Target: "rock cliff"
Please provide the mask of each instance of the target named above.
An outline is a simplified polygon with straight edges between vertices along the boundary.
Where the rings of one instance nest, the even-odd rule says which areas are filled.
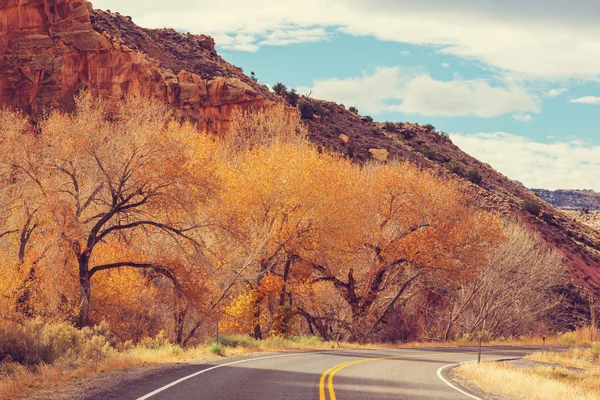
[[[186,46],[201,55],[200,59],[217,59],[214,64],[226,73],[202,73],[199,68],[184,70],[185,63],[177,62],[177,57],[167,57],[168,53],[155,46],[154,53],[130,46],[120,37],[99,25],[94,30],[91,3],[83,0],[0,0],[0,104],[25,110],[34,114],[51,108],[71,109],[74,104],[74,94],[85,88],[104,97],[116,100],[132,95],[157,97],[175,106],[181,115],[197,122],[200,128],[213,132],[222,132],[226,129],[232,108],[239,107],[246,109],[263,106],[271,102],[266,89],[230,73],[218,61],[211,38],[201,35],[191,35]],[[96,11],[94,19],[103,22],[107,28],[107,21],[127,21],[126,17]],[[153,42],[149,37],[145,44]]]

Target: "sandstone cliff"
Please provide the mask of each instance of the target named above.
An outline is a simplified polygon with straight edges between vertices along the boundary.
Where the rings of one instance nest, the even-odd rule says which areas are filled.
[[[271,101],[266,97],[267,90],[251,84],[232,73],[209,74],[177,67],[176,58],[160,60],[167,53],[158,48],[153,52],[144,52],[129,46],[119,37],[100,27],[95,30],[91,23],[92,4],[82,0],[0,0],[0,104],[37,113],[53,108],[72,109],[74,94],[84,88],[107,98],[118,100],[130,95],[139,95],[157,97],[175,106],[182,116],[197,121],[200,128],[213,132],[221,132],[226,129],[231,111],[235,107],[250,108],[263,106]],[[191,35],[188,41],[200,59],[217,57],[212,39],[199,35]],[[111,15],[104,13],[104,20],[111,20]],[[112,15],[112,19],[126,19]]]

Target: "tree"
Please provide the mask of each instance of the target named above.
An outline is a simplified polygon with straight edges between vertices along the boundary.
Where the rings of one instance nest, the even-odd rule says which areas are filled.
[[[357,108],[353,106],[350,106],[348,109],[348,111],[352,112],[350,113],[358,114],[358,112],[359,112]]]
[[[54,247],[44,262],[46,269],[55,271],[60,264],[75,274],[79,290],[76,321],[78,326],[86,326],[89,321],[92,277],[110,270],[126,267],[159,271],[167,276],[175,276],[171,261],[188,257],[203,250],[203,245],[196,233],[206,226],[199,205],[209,198],[217,184],[208,157],[212,141],[197,134],[194,128],[170,121],[170,112],[163,104],[145,99],[131,99],[116,109],[109,110],[104,103],[87,93],[77,99],[76,111],[71,115],[56,112],[40,125],[40,132],[5,132],[1,161],[3,174],[12,174],[22,192],[33,193],[40,203],[39,212],[50,227],[42,246],[52,243]],[[153,246],[162,238],[169,247],[161,249]],[[123,251],[111,251],[118,244]]]
[[[560,303],[560,298],[554,290],[566,283],[566,273],[561,256],[544,245],[521,225],[515,222],[503,221],[502,226],[505,239],[491,255],[486,265],[479,272],[476,277],[461,284],[451,301],[444,338],[449,339],[453,333],[457,335],[472,334],[485,330],[494,338],[505,336],[525,334],[534,330],[543,323],[543,317]]]
[[[351,311],[351,339],[363,340],[377,333],[395,311],[418,292],[410,289],[423,289],[423,283],[441,281],[458,282],[476,274],[478,268],[485,263],[486,257],[500,233],[495,219],[470,207],[468,198],[456,182],[442,179],[408,164],[393,164],[386,166],[372,166],[364,171],[363,192],[368,194],[361,198],[362,208],[372,217],[362,231],[362,253],[354,259],[357,264],[344,264],[345,269],[332,263],[324,265],[314,264],[314,268],[321,276],[317,279],[331,282],[348,304]]]

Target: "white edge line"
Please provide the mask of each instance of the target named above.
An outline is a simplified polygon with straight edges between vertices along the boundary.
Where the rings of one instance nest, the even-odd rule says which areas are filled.
[[[237,364],[260,360],[276,358],[285,357],[297,356],[301,355],[319,353],[320,352],[304,352],[298,353],[277,355],[246,359],[218,365],[208,368],[202,370],[181,378],[166,385],[157,389],[150,393],[138,398],[137,400],[145,400],[182,382],[199,375],[212,370],[223,367]]]
[[[475,361],[466,361],[468,362],[455,363],[447,365],[442,367],[437,370],[437,374],[438,378],[444,382],[447,385],[453,389],[473,399],[478,400],[482,400],[482,399],[463,390],[457,387],[447,380],[442,376],[442,371],[447,368],[455,366],[469,363],[473,363]]]

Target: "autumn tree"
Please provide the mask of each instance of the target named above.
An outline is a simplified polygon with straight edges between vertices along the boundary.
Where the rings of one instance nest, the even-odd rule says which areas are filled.
[[[498,248],[491,253],[488,261],[475,277],[461,284],[451,298],[444,338],[449,339],[453,335],[474,334],[483,330],[495,338],[502,336],[519,335],[535,330],[543,321],[543,317],[559,305],[561,299],[555,288],[564,286],[567,279],[562,257],[555,251],[549,248],[519,223],[503,220],[502,227],[505,239]]]
[[[86,94],[77,99],[76,111],[72,114],[54,112],[35,130],[2,130],[1,174],[14,182],[14,201],[31,196],[36,202],[35,215],[48,227],[45,235],[36,245],[47,250],[42,261],[49,277],[58,286],[57,277],[68,280],[71,273],[75,275],[79,294],[75,309],[77,326],[88,325],[92,293],[92,278],[120,268],[144,269],[159,272],[177,283],[175,266],[180,264],[191,269],[189,261],[203,251],[203,244],[197,233],[207,225],[201,206],[210,196],[217,184],[209,158],[212,141],[198,133],[193,127],[171,121],[169,109],[160,103],[143,99],[131,99],[116,108],[109,108],[100,100]],[[23,210],[25,204],[16,204]]]

